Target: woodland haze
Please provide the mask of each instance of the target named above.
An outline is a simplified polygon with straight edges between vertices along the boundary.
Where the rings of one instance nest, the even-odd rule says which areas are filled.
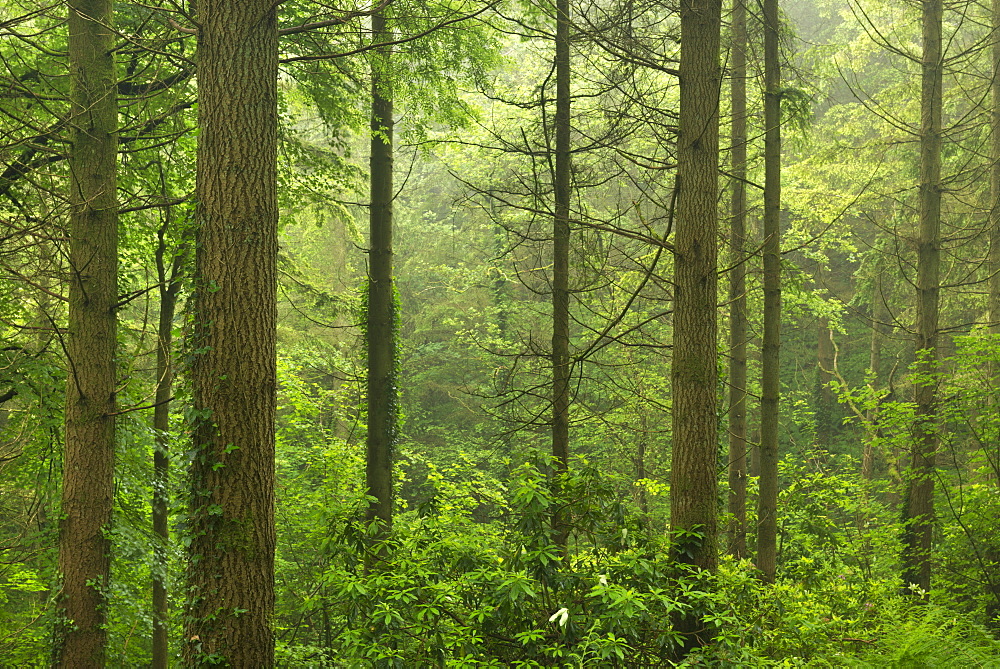
[[[0,1],[0,667],[31,667],[962,667],[1000,667],[1000,0],[384,0],[350,5],[318,0]]]

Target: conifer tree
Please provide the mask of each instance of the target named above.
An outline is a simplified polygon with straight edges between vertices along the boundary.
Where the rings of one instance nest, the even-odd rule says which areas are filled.
[[[778,37],[779,33],[777,0],[763,0],[764,46],[764,84],[765,170],[763,230],[764,237],[763,248],[764,318],[761,358],[762,366],[761,393],[760,491],[758,501],[757,564],[767,582],[774,582],[776,568],[778,477],[778,430],[780,385],[779,368],[781,304],[781,288],[780,209],[781,145],[780,122],[781,86]]]
[[[59,568],[61,576],[60,614],[64,617],[56,640],[55,665],[68,668],[104,666],[107,640],[107,590],[110,571],[110,531],[114,493],[116,387],[118,203],[116,189],[118,135],[117,100],[111,0],[75,0],[69,3],[70,126],[69,181],[70,222],[69,279],[69,322],[65,340],[67,374],[62,506],[59,540]]]
[[[277,144],[277,85],[278,39],[275,4],[269,0],[202,0],[198,5],[198,61],[199,133],[197,176],[197,234],[193,331],[190,336],[193,450],[188,530],[190,534],[187,607],[183,649],[187,665],[220,664],[244,667],[268,667],[274,664],[274,638],[271,624],[274,602],[274,477],[276,380]]]
[[[678,187],[674,274],[675,294],[673,359],[672,364],[673,409],[672,421],[671,524],[677,560],[712,571],[716,568],[717,498],[717,344],[717,323],[718,137],[721,72],[719,57],[721,17],[721,0],[684,0],[681,4],[680,108],[678,146]],[[692,620],[690,625],[682,625],[693,644],[701,641]]]

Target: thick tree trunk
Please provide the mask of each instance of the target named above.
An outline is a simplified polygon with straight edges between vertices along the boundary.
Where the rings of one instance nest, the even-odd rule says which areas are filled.
[[[274,429],[276,394],[277,122],[277,32],[275,3],[270,0],[200,0],[198,7],[199,140],[197,174],[198,223],[193,331],[189,343],[191,352],[193,455],[191,468],[190,533],[187,618],[183,651],[186,664],[224,663],[236,667],[268,667],[274,664],[274,639],[271,624],[274,601]]]
[[[168,276],[165,260],[166,244],[165,235],[170,223],[170,209],[166,211],[167,219],[160,231],[156,255],[160,302],[156,367],[156,385],[153,427],[155,431],[153,496],[152,501],[152,520],[155,543],[152,583],[153,623],[152,632],[152,669],[165,669],[169,666],[168,637],[169,613],[166,580],[168,570],[169,514],[169,437],[170,401],[173,390],[172,338],[174,316],[180,285],[176,261],[173,266],[173,272]]]
[[[393,221],[393,104],[390,86],[388,50],[381,50],[372,57],[372,91],[370,175],[370,228],[367,327],[367,348],[368,362],[366,486],[373,499],[369,505],[366,518],[369,522],[377,520],[381,525],[379,535],[383,536],[391,529],[393,508],[393,452],[397,435],[396,327],[397,310],[393,286],[393,249],[392,245]],[[372,19],[373,41],[378,42],[390,39],[385,16],[378,12]]]
[[[56,667],[101,667],[105,662],[107,598],[111,545],[108,532],[113,510],[115,433],[117,258],[118,205],[116,192],[117,138],[117,107],[112,3],[108,0],[74,0],[69,3],[69,47],[71,98],[69,300],[69,325],[66,337],[67,375],[62,505],[59,539],[59,570],[63,579],[58,613],[68,621],[58,632],[55,654]]]
[[[681,9],[680,112],[678,146],[678,192],[674,283],[674,339],[672,369],[673,404],[672,419],[671,527],[675,543],[676,559],[710,571],[716,568],[717,508],[717,289],[718,106],[721,81],[719,58],[721,14],[721,0],[682,0]],[[691,533],[701,534],[701,540],[692,540]]]
[[[764,316],[762,355],[760,493],[758,506],[757,565],[767,582],[774,582],[776,568],[777,531],[778,465],[779,367],[781,304],[780,249],[780,180],[781,170],[780,105],[781,91],[778,43],[779,30],[777,0],[763,0],[764,31],[765,107],[764,112],[765,134],[765,160],[763,268]]]
[[[913,584],[929,593],[931,580],[931,549],[934,518],[934,472],[938,439],[936,377],[938,362],[938,325],[941,195],[942,34],[942,0],[924,0],[922,16],[923,37],[920,159],[920,221],[917,275],[916,361],[915,369],[918,379],[915,385],[916,418],[914,424],[910,468],[905,506],[904,563],[904,587]]]
[[[681,0],[680,98],[677,179],[678,183],[677,216],[674,261],[674,332],[671,376],[673,400],[670,507],[671,513],[672,558],[679,562],[713,572],[717,566],[717,380],[717,325],[718,139],[721,74],[719,59],[721,21],[721,0]],[[709,642],[712,634],[693,612],[677,612],[672,623],[683,639],[678,655]]]
[[[731,159],[732,183],[730,244],[732,270],[729,279],[730,326],[729,339],[729,460],[728,464],[729,492],[729,512],[732,518],[729,530],[729,552],[738,559],[747,557],[746,535],[747,433],[746,390],[747,370],[746,259],[746,68],[746,8],[743,0],[733,0],[731,62]]]
[[[570,13],[569,0],[557,0],[555,55],[556,82],[555,147],[552,298],[553,320],[552,345],[552,452],[557,489],[568,470],[569,462],[569,393],[571,370],[569,351],[569,260],[570,228],[569,224],[571,188],[570,183]],[[566,553],[569,533],[568,520],[557,508],[553,513],[553,526],[555,541]]]

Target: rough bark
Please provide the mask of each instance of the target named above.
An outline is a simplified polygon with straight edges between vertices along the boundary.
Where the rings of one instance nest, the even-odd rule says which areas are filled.
[[[731,160],[732,186],[730,242],[731,269],[729,279],[729,306],[730,310],[728,407],[729,423],[729,459],[728,463],[729,495],[728,509],[732,519],[729,531],[729,553],[738,559],[746,557],[747,414],[746,407],[747,358],[746,269],[746,145],[747,141],[746,120],[746,8],[743,0],[733,0],[731,60]]]
[[[197,176],[198,221],[193,331],[189,343],[191,357],[193,450],[189,520],[190,542],[184,660],[187,665],[222,663],[238,667],[270,667],[274,661],[274,641],[271,623],[274,600],[274,427],[276,392],[277,124],[277,34],[275,4],[269,0],[201,0],[198,7],[199,129]]]
[[[942,39],[942,0],[924,0],[922,15],[923,48],[920,153],[920,214],[916,287],[917,307],[915,348],[917,357],[915,369],[918,379],[915,385],[916,418],[914,423],[910,467],[905,505],[905,524],[903,559],[903,586],[914,584],[929,593],[931,580],[931,548],[934,517],[934,471],[938,439],[937,430],[937,391],[935,377],[938,364],[938,309],[939,295],[941,192]]]
[[[393,188],[393,105],[388,72],[389,50],[381,50],[373,56],[372,87],[370,177],[370,229],[367,324],[368,387],[367,400],[366,483],[369,495],[374,498],[369,505],[366,518],[369,522],[377,520],[383,535],[391,528],[393,507],[392,478],[393,450],[396,439],[397,419],[397,396],[395,372],[396,350],[396,307],[393,286],[392,210]],[[387,41],[390,35],[384,14],[378,12],[372,20],[374,42]]]
[[[552,455],[556,472],[556,486],[560,485],[559,479],[567,473],[569,464],[569,418],[570,396],[569,316],[570,174],[570,13],[569,0],[556,0],[555,68],[556,72],[555,154],[553,240],[552,309],[553,324],[552,341]],[[553,528],[556,543],[566,552],[569,532],[567,519],[559,512],[558,504],[553,514]]]
[[[69,3],[70,115],[70,181],[69,318],[65,344],[67,363],[62,508],[59,537],[59,569],[62,579],[59,613],[65,620],[56,639],[55,666],[76,668],[103,666],[105,660],[107,588],[110,569],[110,539],[107,533],[112,517],[114,487],[116,351],[117,258],[118,205],[116,192],[117,124],[112,3],[108,0],[74,0]]]
[[[763,316],[760,481],[760,490],[758,507],[757,564],[766,582],[774,582],[777,556],[778,440],[780,331],[781,305],[780,250],[780,158],[781,154],[780,119],[780,67],[778,49],[779,30],[777,0],[763,0],[764,39],[764,86],[765,159],[763,269],[764,312]]]
[[[671,526],[676,559],[709,571],[716,568],[717,500],[717,289],[718,105],[721,81],[719,58],[721,14],[721,0],[682,0],[681,9],[680,111],[678,145],[678,192],[674,274],[674,336],[672,370],[673,405],[672,418]],[[701,540],[691,540],[691,533],[700,533]]]

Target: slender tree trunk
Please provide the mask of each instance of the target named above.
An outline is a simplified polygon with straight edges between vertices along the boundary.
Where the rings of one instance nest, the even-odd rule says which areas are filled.
[[[393,210],[393,106],[388,69],[390,54],[385,48],[372,55],[372,91],[370,177],[371,183],[367,334],[368,371],[366,485],[372,498],[366,516],[368,522],[379,520],[382,537],[391,528],[393,507],[392,468],[397,426],[396,333],[397,310],[393,286],[393,250],[392,246]],[[373,41],[378,42],[391,39],[385,15],[380,12],[372,17]]]
[[[59,613],[67,622],[59,631],[55,652],[55,666],[73,668],[104,666],[107,635],[105,627],[111,544],[109,536],[113,505],[115,437],[117,257],[118,205],[116,191],[117,137],[117,106],[112,3],[108,0],[72,0],[69,4],[69,50],[71,98],[69,300],[69,324],[65,342],[68,368],[65,413],[65,449],[63,469],[62,516],[59,535],[59,569],[62,580]]]
[[[682,0],[681,7],[680,113],[678,147],[678,193],[675,265],[674,343],[672,369],[673,402],[672,423],[671,525],[677,560],[705,569],[716,569],[717,499],[717,287],[718,105],[721,81],[719,60],[721,0]],[[691,540],[690,533],[702,534],[702,540]]]
[[[990,243],[990,260],[989,309],[990,331],[995,334],[1000,334],[1000,0],[992,0],[992,25],[994,33],[992,51],[993,63],[991,131],[991,157],[992,161],[991,174]]]
[[[493,302],[496,313],[496,324],[498,335],[501,339],[505,338],[509,331],[509,317],[510,299],[508,293],[508,282],[503,267],[505,261],[506,249],[504,229],[499,223],[493,223],[493,240],[495,268],[495,276],[491,286]],[[491,200],[491,207],[495,202]],[[506,386],[501,390],[506,391]]]
[[[886,300],[883,293],[883,281],[877,264],[876,269],[875,285],[873,289],[872,308],[873,319],[870,346],[869,370],[872,375],[872,383],[874,388],[880,388],[880,375],[882,355],[882,349],[886,332],[886,324],[891,317],[886,306]],[[877,423],[880,419],[878,415],[879,407],[875,405],[869,413],[869,420],[873,425],[873,434],[864,442],[862,458],[862,478],[867,481],[872,481],[874,474],[875,460],[874,445],[873,441],[880,436],[881,430]]]
[[[183,651],[185,665],[222,664],[237,667],[271,667],[274,662],[274,639],[271,624],[274,601],[274,429],[276,396],[277,120],[277,43],[276,4],[270,0],[199,0],[198,7],[199,140],[197,174],[198,225],[193,330],[188,345],[191,351],[193,456],[190,477],[188,601]]]
[[[156,257],[160,301],[156,371],[156,385],[153,427],[155,432],[152,513],[153,532],[155,537],[152,585],[153,618],[152,637],[152,669],[165,669],[169,665],[168,642],[168,629],[169,613],[166,583],[168,570],[169,516],[169,436],[170,400],[173,392],[172,337],[174,316],[180,285],[176,258],[172,273],[168,275],[165,259],[166,245],[165,235],[170,225],[171,209],[167,208],[164,226],[160,229]]]
[[[989,288],[989,331],[995,335],[1000,335],[1000,0],[991,0],[993,37],[992,54],[993,62],[992,66],[991,155],[990,255],[989,260],[990,283]],[[994,619],[1000,611],[1000,581],[995,580],[991,588],[994,600],[986,609],[987,615]],[[994,380],[994,387],[1000,387],[1000,370],[994,365],[991,374]],[[1000,561],[1000,551],[994,550],[989,557],[995,563]],[[1000,444],[996,444],[994,456],[1000,459]]]
[[[934,473],[937,445],[937,400],[936,393],[938,313],[939,293],[941,190],[942,38],[942,0],[924,0],[922,16],[923,37],[920,159],[920,221],[917,276],[916,360],[915,371],[918,377],[915,387],[916,419],[914,425],[910,469],[905,507],[904,564],[904,587],[913,584],[929,593],[931,580],[931,548],[934,517]]]
[[[817,327],[817,359],[816,418],[817,444],[825,448],[829,447],[836,424],[836,410],[837,402],[830,384],[833,378],[834,357],[835,353],[829,319],[825,317],[819,317]]]
[[[733,0],[731,62],[731,97],[732,103],[731,134],[732,190],[730,244],[732,268],[729,279],[730,328],[729,337],[729,461],[728,465],[729,485],[729,512],[732,517],[729,533],[730,543],[729,552],[738,559],[747,558],[746,537],[747,433],[746,390],[747,375],[746,255],[746,84],[746,8],[743,0]]]
[[[552,299],[553,319],[552,348],[552,450],[557,490],[569,468],[569,393],[571,370],[569,351],[569,320],[570,172],[570,9],[569,0],[557,0],[555,55],[556,81],[555,148]],[[556,542],[566,553],[569,533],[568,519],[560,512],[558,505],[553,514],[553,528]]]
[[[774,582],[776,569],[777,533],[778,463],[779,365],[781,303],[780,250],[780,186],[781,164],[780,110],[781,84],[778,44],[779,33],[777,0],[763,0],[764,33],[765,103],[764,108],[765,140],[764,235],[763,250],[764,318],[762,352],[762,373],[760,491],[758,509],[757,565],[767,582]]]
[[[640,434],[637,446],[635,463],[636,469],[636,479],[644,483],[638,487],[637,494],[637,503],[644,522],[648,523],[649,517],[649,508],[647,491],[644,480],[648,478],[646,463],[647,446],[648,442],[648,423],[645,411],[640,409]]]

